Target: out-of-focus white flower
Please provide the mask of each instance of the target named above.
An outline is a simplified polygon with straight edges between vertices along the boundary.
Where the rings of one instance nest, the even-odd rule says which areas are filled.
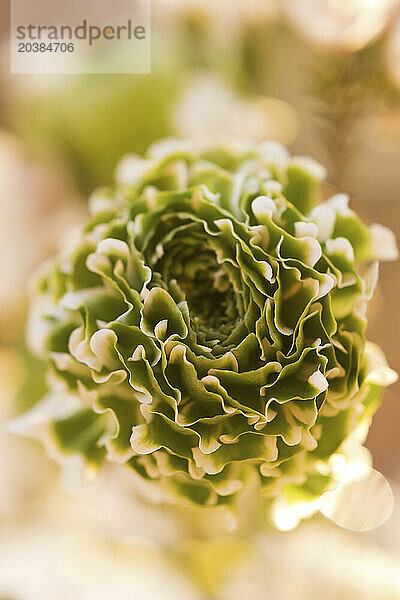
[[[58,244],[60,237],[69,225],[78,220],[81,213],[75,197],[62,177],[51,169],[31,157],[12,136],[0,132],[0,293],[1,309],[0,322],[2,338],[19,334],[15,322],[23,305],[26,283],[32,271]]]
[[[171,561],[171,553],[166,545],[138,534],[106,531],[71,515],[61,514],[57,524],[47,517],[25,523],[23,527],[8,529],[0,540],[0,597],[22,598],[26,600],[91,600],[95,598],[99,600],[199,600],[205,597],[185,576],[184,564],[179,571]],[[255,538],[254,549],[249,559],[236,562],[218,590],[220,600],[238,600],[248,596],[260,600],[275,598],[305,600],[316,597],[328,600],[361,598],[365,600],[386,600],[400,598],[400,558],[384,544],[378,544],[371,534],[357,535],[332,527],[320,520],[306,523],[296,531],[283,534],[271,531]],[[215,566],[208,562],[213,555],[212,540],[208,553],[206,542],[202,542],[205,549],[199,569]],[[196,542],[187,544],[174,540],[173,551],[196,549]],[[215,555],[215,562],[221,561],[221,549],[230,550],[230,538],[225,538],[225,543]],[[392,522],[388,536],[394,541],[399,529]],[[137,507],[131,507],[134,520]],[[226,564],[233,559],[225,554]],[[187,569],[186,576],[194,575]]]
[[[358,50],[367,44],[382,32],[389,22],[399,0],[285,0],[285,11],[290,22],[299,32],[311,42],[321,46],[330,47],[347,51],[354,51]]]
[[[45,520],[31,523],[23,528],[12,530],[0,541],[0,597],[22,598],[26,600],[51,600],[55,598],[59,600],[91,600],[95,598],[99,600],[149,600],[198,600],[199,596],[179,573],[171,568],[164,554],[158,545],[145,539],[129,536],[115,538],[91,532],[86,532],[51,526]]]
[[[287,144],[293,142],[298,130],[298,117],[294,108],[282,100],[276,98],[260,96],[250,99],[240,97],[218,77],[207,74],[202,74],[193,77],[186,87],[177,103],[174,120],[177,133],[181,137],[199,140],[225,137],[261,141],[265,139],[275,140]]]
[[[356,535],[330,526],[320,520],[305,523],[295,531],[287,533],[273,533],[260,537],[253,554],[256,559],[235,571],[221,597],[225,600],[237,600],[247,597],[259,600],[279,599],[306,600],[313,598],[328,600],[352,600],[356,598],[361,600],[394,600],[400,597],[400,562],[399,557],[378,546],[368,534]],[[392,536],[396,537],[396,531],[392,522]]]

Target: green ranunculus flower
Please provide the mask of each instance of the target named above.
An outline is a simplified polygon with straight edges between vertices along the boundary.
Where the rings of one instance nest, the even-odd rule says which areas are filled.
[[[174,501],[181,500],[202,506],[233,505],[248,482],[256,482],[260,499],[270,506],[275,499],[314,500],[335,483],[332,457],[342,451],[344,441],[367,426],[379,403],[382,389],[393,377],[383,358],[365,340],[365,310],[377,277],[377,259],[395,259],[396,247],[391,232],[378,224],[367,227],[348,207],[346,195],[337,195],[320,204],[324,168],[310,159],[289,156],[285,149],[273,142],[255,146],[238,144],[204,147],[167,140],[151,148],[147,158],[127,157],[118,168],[119,182],[112,188],[98,191],[92,198],[90,220],[55,259],[37,275],[32,295],[30,334],[32,346],[48,361],[51,387],[42,412],[53,417],[45,431],[60,454],[82,459],[91,472],[107,461],[122,462]],[[34,408],[37,422],[41,406]]]

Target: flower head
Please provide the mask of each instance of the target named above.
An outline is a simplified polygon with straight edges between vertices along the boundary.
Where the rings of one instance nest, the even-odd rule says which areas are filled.
[[[54,419],[47,424],[47,433],[60,453],[80,458],[92,471],[108,460],[122,462],[175,501],[182,500],[202,506],[233,505],[248,481],[256,482],[260,495],[268,504],[278,497],[309,499],[318,497],[333,483],[334,471],[331,459],[354,432],[366,426],[379,403],[382,389],[393,377],[381,355],[377,361],[365,341],[365,309],[377,278],[377,259],[395,259],[396,248],[391,232],[378,224],[367,228],[348,206],[348,198],[341,194],[321,203],[321,182],[325,173],[323,167],[309,158],[291,157],[280,144],[245,145],[234,143],[211,147],[168,139],[151,148],[146,159],[130,156],[121,162],[115,187],[97,192],[91,199],[92,217],[59,256],[38,274],[33,287],[30,332],[31,343],[49,363],[52,390],[46,401],[46,419],[54,407]]]

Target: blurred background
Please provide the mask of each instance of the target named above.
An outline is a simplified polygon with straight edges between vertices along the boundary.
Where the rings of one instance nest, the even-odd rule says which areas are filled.
[[[254,140],[273,139],[288,145],[294,154],[309,154],[328,167],[327,192],[349,191],[352,206],[368,223],[379,222],[392,228],[400,240],[400,3],[393,0],[152,0],[152,73],[145,75],[10,75],[8,61],[9,1],[0,0],[0,416],[2,423],[35,403],[46,389],[42,366],[25,348],[26,285],[33,268],[54,252],[69,226],[85,219],[87,198],[94,188],[111,182],[118,159],[126,152],[142,153],[152,141],[164,136],[201,138],[212,135],[227,135]],[[240,560],[249,554],[241,539],[217,538],[215,547],[188,544],[177,538],[173,518],[151,510],[137,498],[123,472],[106,473],[96,489],[73,495],[61,489],[58,470],[34,443],[15,438],[2,426],[0,437],[0,600],[51,600],[55,597],[85,599],[243,598],[245,593],[261,599],[346,598],[400,600],[400,494],[392,517],[384,527],[367,534],[345,532],[317,518],[292,533],[272,533],[259,537],[251,560]],[[370,309],[369,339],[382,345],[391,367],[400,373],[400,265],[389,263],[381,266],[380,282]],[[400,383],[389,387],[366,440],[374,459],[374,465],[391,483],[396,495],[400,482]],[[220,564],[226,543],[232,565]]]

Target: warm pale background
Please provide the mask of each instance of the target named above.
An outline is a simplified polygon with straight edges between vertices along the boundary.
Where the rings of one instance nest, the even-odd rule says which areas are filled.
[[[86,198],[95,185],[109,183],[118,157],[127,152],[143,152],[150,142],[165,135],[192,136],[223,133],[258,139],[271,138],[289,145],[293,153],[311,155],[328,166],[329,190],[349,191],[353,208],[368,222],[379,222],[392,228],[400,241],[400,4],[394,0],[153,0],[153,66],[151,76],[10,76],[8,66],[9,0],[0,1],[0,420],[5,420],[37,399],[42,389],[41,371],[23,349],[23,325],[26,312],[25,284],[31,270],[53,251],[67,226],[84,218]],[[120,545],[111,556],[96,536],[118,537],[121,532],[158,539],[169,539],[168,523],[145,527],[152,519],[141,506],[126,532],[124,517],[131,511],[128,492],[122,487],[119,500],[105,486],[99,495],[84,499],[70,498],[59,490],[57,470],[38,448],[2,432],[0,442],[0,600],[4,592],[12,600],[92,599],[128,598],[133,576],[114,559],[126,550],[135,562],[144,549],[137,541],[128,550]],[[255,598],[351,598],[392,600],[400,597],[399,565],[400,547],[400,517],[395,515],[385,527],[365,537],[313,523],[285,537],[259,541],[258,552],[270,566],[268,595],[259,570],[244,572],[230,583],[223,598],[236,599],[250,594]],[[371,306],[369,338],[384,347],[390,366],[400,373],[400,262],[382,264],[379,286]],[[367,441],[376,469],[400,486],[400,382],[388,388],[383,404],[374,419]],[[133,572],[139,587],[135,598],[200,598],[176,573],[165,568],[165,559],[154,546],[146,547],[156,567],[155,574],[147,573],[145,563]],[[82,558],[86,573],[67,560],[75,553]],[[93,539],[82,538],[82,529],[96,532]],[[323,555],[325,568],[315,570]],[[107,573],[107,586],[97,572]],[[107,588],[108,582],[118,581],[117,588]],[[65,560],[69,569],[59,569]],[[72,532],[66,543],[65,531]]]

